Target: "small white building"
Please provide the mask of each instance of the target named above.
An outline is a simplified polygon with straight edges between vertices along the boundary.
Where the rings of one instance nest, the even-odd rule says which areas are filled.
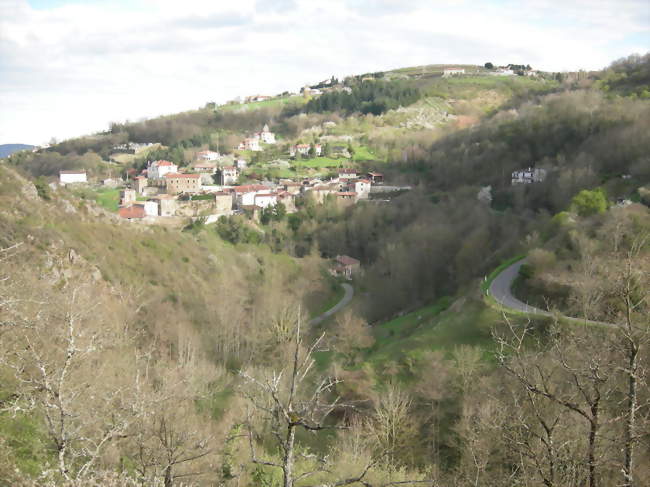
[[[530,168],[520,170],[512,172],[511,185],[520,184],[528,184],[542,182],[546,179],[546,170],[539,168]]]
[[[358,175],[357,170],[348,168],[343,168],[345,169],[340,169],[338,172],[338,177],[340,180],[349,179],[356,179]]]
[[[443,69],[443,77],[447,77],[452,76],[465,74],[465,69],[461,68],[445,68],[447,69]]]
[[[247,138],[242,141],[236,148],[238,150],[262,151],[262,149],[259,143],[259,139],[254,137],[250,137],[252,138]]]
[[[212,161],[217,160],[220,156],[219,152],[209,151],[211,150],[205,150],[207,151],[202,151],[198,152],[196,156],[197,160],[204,161]]]
[[[166,174],[173,173],[177,173],[178,169],[177,165],[169,161],[163,160],[159,160],[149,163],[147,170],[147,177],[150,179],[160,179],[165,178]]]
[[[241,186],[235,186],[232,190],[235,194],[235,201],[238,207],[245,206],[250,206],[255,204],[255,197],[257,194],[270,193],[271,188],[263,185],[245,185]]]
[[[256,206],[263,208],[267,208],[267,207],[276,205],[277,201],[277,193],[259,193],[254,196],[253,203]]]
[[[359,199],[367,199],[369,195],[371,187],[370,181],[365,179],[359,179],[350,183],[350,191],[356,192]]]
[[[85,171],[59,171],[59,181],[62,185],[78,183],[87,183],[87,177]]]
[[[276,144],[275,134],[269,130],[268,124],[265,124],[261,132],[255,133],[254,138],[258,139],[265,143],[270,144]]]
[[[159,215],[158,204],[156,201],[144,201],[140,202],[134,202],[132,206],[141,207],[145,210],[144,211],[145,216],[151,216],[155,217]]]
[[[222,186],[231,185],[237,182],[238,174],[238,169],[234,166],[225,166],[220,169],[220,183]]]
[[[294,157],[298,154],[305,156],[309,155],[309,152],[311,148],[311,144],[296,144],[298,145],[291,146],[289,150],[290,157]],[[314,151],[316,156],[320,156],[322,153],[322,146],[319,144],[314,144]]]

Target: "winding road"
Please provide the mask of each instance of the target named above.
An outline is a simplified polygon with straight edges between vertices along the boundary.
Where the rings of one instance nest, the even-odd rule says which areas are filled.
[[[319,316],[309,321],[309,325],[314,326],[319,324],[345,307],[349,304],[352,299],[354,295],[354,289],[351,284],[345,283],[341,283],[341,285],[344,289],[345,293],[342,299],[336,304],[331,308]]]
[[[512,286],[517,276],[522,265],[527,264],[527,258],[523,258],[503,270],[492,282],[488,290],[488,295],[495,299],[500,305],[513,310],[529,314],[539,314],[547,316],[551,316],[551,313],[529,305],[516,298],[512,293]]]
[[[535,307],[527,304],[515,297],[512,293],[512,286],[517,276],[522,265],[527,263],[527,258],[523,258],[507,267],[499,274],[496,277],[489,286],[487,294],[493,298],[496,302],[505,308],[523,313],[547,316],[553,316],[553,313]],[[562,318],[576,323],[600,325],[612,327],[618,326],[616,324],[590,320],[562,315]]]

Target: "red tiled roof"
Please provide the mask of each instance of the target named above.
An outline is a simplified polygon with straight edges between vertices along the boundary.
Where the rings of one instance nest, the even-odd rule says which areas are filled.
[[[356,174],[357,172],[357,170],[348,168],[343,168],[345,169],[339,169],[338,173],[341,174]]]
[[[378,172],[369,172],[368,175],[374,177],[383,177],[383,174]]]
[[[226,170],[236,170],[236,166],[225,166],[221,169]]]
[[[254,185],[248,185],[236,186],[231,189],[237,193],[243,193],[257,191],[266,190],[271,189],[266,186],[262,185],[256,185],[252,184]]]
[[[355,182],[360,182],[370,184],[370,181],[366,179],[359,179]]]
[[[171,173],[167,173],[166,175],[165,173],[165,178],[175,178],[173,179],[180,178],[186,178],[197,179],[201,177],[199,174],[189,174]]]
[[[170,166],[175,165],[175,164],[169,161],[163,160],[158,160],[160,161],[156,161],[152,164],[154,164],[159,167],[164,166]]]
[[[356,196],[357,193],[355,192],[337,192],[336,195],[339,196]]]
[[[336,261],[345,266],[352,265],[360,264],[360,261],[346,255],[340,255],[336,257]]]
[[[119,216],[126,219],[139,218],[143,218],[146,216],[145,211],[143,206],[131,206],[127,207],[123,207],[118,210]]]

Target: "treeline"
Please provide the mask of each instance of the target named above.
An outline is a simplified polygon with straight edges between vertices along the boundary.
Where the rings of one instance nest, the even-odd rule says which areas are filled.
[[[643,55],[637,54],[622,58],[614,62],[603,72],[596,77],[599,81],[599,84],[606,92],[619,93],[625,96],[629,96],[638,97],[644,99],[650,99],[650,52]]]
[[[408,83],[402,82],[365,81],[352,86],[350,93],[343,91],[336,91],[325,93],[309,101],[303,110],[309,113],[314,112],[342,112],[348,114],[356,113],[379,115],[391,109],[412,104],[419,99],[421,95],[419,91]]]
[[[464,185],[491,186],[496,199],[504,206],[536,211],[543,210],[554,213],[565,209],[571,199],[579,190],[593,187],[613,178],[628,174],[640,182],[650,179],[650,165],[647,154],[650,149],[650,135],[646,129],[650,121],[650,106],[645,103],[623,98],[610,99],[597,90],[579,90],[545,96],[517,108],[496,114],[492,119],[470,130],[457,132],[431,145],[415,145],[405,149],[402,168],[412,174],[412,180],[422,182],[433,191],[442,194]],[[511,185],[511,172],[529,167],[547,169],[547,179],[542,183],[521,187]]]

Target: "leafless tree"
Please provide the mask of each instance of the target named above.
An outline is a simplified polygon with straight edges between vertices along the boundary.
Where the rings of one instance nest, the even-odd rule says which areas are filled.
[[[330,472],[327,458],[303,453],[296,445],[296,433],[298,429],[315,432],[327,429],[340,429],[344,427],[328,423],[328,419],[335,410],[350,410],[354,405],[341,403],[335,395],[335,386],[342,381],[334,377],[326,377],[315,380],[311,373],[314,365],[313,354],[323,339],[323,334],[307,348],[303,347],[300,324],[301,320],[299,316],[294,328],[292,341],[293,349],[291,360],[286,368],[259,376],[246,371],[240,373],[247,387],[243,387],[243,394],[248,400],[251,407],[248,411],[246,426],[252,462],[259,465],[282,469],[284,487],[294,487],[297,482],[303,481],[320,473]],[[279,459],[262,458],[258,453],[256,447],[257,440],[253,422],[253,411],[259,414],[269,427],[279,454]],[[373,486],[365,480],[372,468],[384,457],[384,453],[380,452],[369,460],[356,475],[324,483],[319,485],[323,487],[338,487],[358,483],[367,487],[380,487]],[[312,466],[301,472],[297,472],[296,463],[298,458],[307,462]],[[381,485],[413,484],[414,482],[390,482]]]
[[[505,314],[506,334],[494,334],[499,347],[497,355],[500,365],[510,374],[517,379],[527,392],[535,396],[552,402],[583,419],[587,425],[587,450],[586,455],[587,479],[589,487],[597,487],[599,483],[599,458],[598,454],[599,436],[603,422],[609,420],[603,418],[603,409],[613,392],[611,361],[607,351],[595,350],[592,346],[593,340],[579,331],[565,330],[560,334],[558,329],[553,330],[548,338],[548,344],[544,347],[541,342],[531,345],[532,338],[529,326],[517,327]]]

